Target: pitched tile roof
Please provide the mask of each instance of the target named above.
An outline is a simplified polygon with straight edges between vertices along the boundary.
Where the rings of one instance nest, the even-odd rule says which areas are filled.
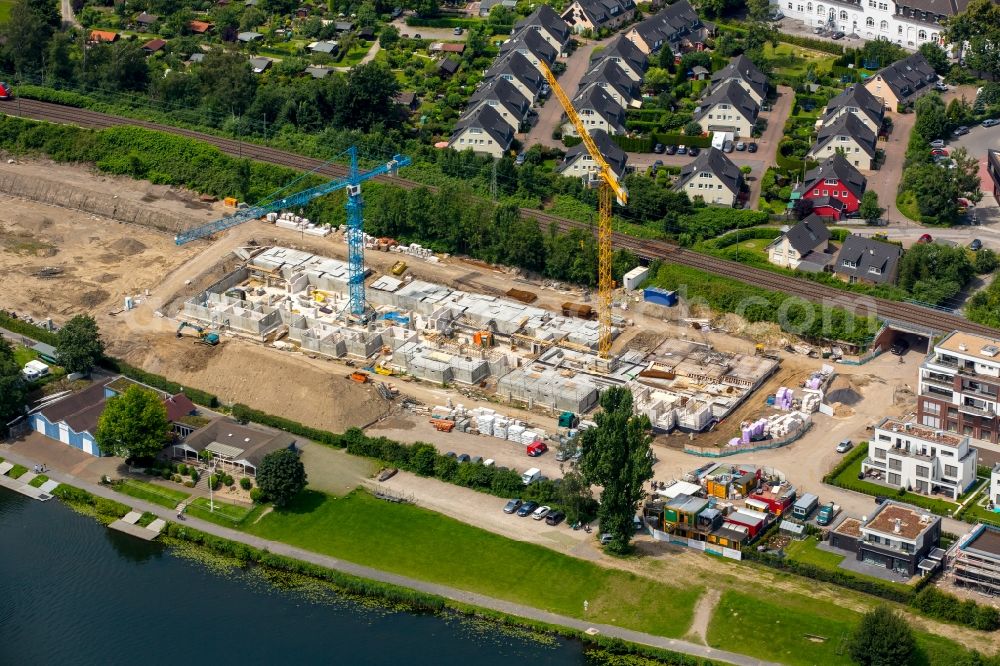
[[[146,51],[153,53],[163,49],[167,43],[164,39],[156,38],[151,40],[144,44],[141,48]]]
[[[145,12],[141,12],[135,19],[135,22],[139,24],[148,25],[152,24],[159,20],[159,17],[156,15],[152,15]]]
[[[872,158],[875,154],[875,147],[877,136],[873,131],[852,114],[843,114],[834,123],[822,127],[818,133],[816,143],[810,152],[814,153],[837,136],[848,136],[854,139],[865,152]]]
[[[725,102],[730,104],[751,123],[755,122],[759,111],[759,106],[738,82],[731,80],[712,89],[710,93],[702,100],[694,115],[695,119],[702,117],[717,104]]]
[[[835,153],[819,165],[805,174],[804,185],[805,189],[811,189],[822,180],[829,179],[837,179],[853,194],[860,199],[865,191],[867,182],[865,177],[840,153]]]
[[[702,26],[700,18],[688,0],[681,0],[668,6],[659,12],[649,17],[636,25],[635,30],[647,44],[654,45],[666,42],[673,43],[690,34],[697,32]],[[699,34],[695,35],[698,40],[704,36]]]
[[[846,275],[851,275],[878,283],[890,283],[895,275],[896,267],[904,251],[898,246],[851,234],[844,242],[838,254],[834,268],[835,272]],[[853,262],[856,266],[848,267],[843,265],[844,259]],[[870,272],[870,268],[879,269],[879,273]]]
[[[485,80],[508,75],[512,76],[524,85],[536,96],[543,85],[543,77],[536,67],[522,54],[515,51],[502,58],[497,58],[494,63],[484,76]]]
[[[591,24],[600,27],[636,7],[634,0],[576,0],[578,5]],[[563,20],[570,21],[573,10],[572,5],[562,16]]]
[[[611,168],[619,177],[623,175],[627,162],[627,155],[603,129],[596,129],[589,132],[592,139]],[[568,150],[563,162],[558,168],[560,172],[569,167],[579,156],[588,154],[586,146],[582,142]]]
[[[95,42],[114,42],[119,38],[119,34],[115,31],[99,30],[91,30],[90,35],[90,41]]]
[[[624,132],[625,114],[621,106],[602,88],[596,85],[592,85],[576,94],[572,102],[574,108],[581,112],[587,109],[591,109],[599,115],[612,127],[620,132]]]
[[[693,177],[702,172],[709,172],[713,174],[723,182],[729,190],[735,194],[739,193],[743,180],[743,175],[739,168],[721,151],[715,148],[709,148],[700,152],[696,158],[683,166],[679,177],[673,188],[679,190]]]
[[[472,109],[479,104],[495,102],[504,107],[512,116],[522,120],[526,118],[530,110],[531,106],[527,100],[510,82],[505,79],[497,77],[488,81],[479,87],[469,99],[468,109]]]
[[[828,123],[833,115],[845,107],[851,107],[856,108],[863,113],[877,126],[881,125],[884,114],[884,106],[865,86],[856,84],[848,87],[842,92],[828,102],[824,119],[824,124]]]
[[[464,130],[471,127],[480,128],[486,133],[504,150],[510,147],[514,137],[514,132],[510,125],[489,105],[482,105],[472,112],[462,117],[458,122],[452,135],[452,141]]]
[[[734,58],[723,68],[713,74],[712,79],[713,85],[731,78],[737,78],[743,81],[762,98],[766,96],[768,87],[768,79],[746,55],[741,54]]]
[[[292,435],[282,432],[267,431],[242,425],[226,417],[219,417],[203,427],[193,432],[184,440],[183,444],[198,452],[203,451],[214,442],[242,450],[235,459],[245,459],[257,467],[264,457],[271,452],[292,447],[296,440]]]
[[[526,28],[521,30],[500,46],[498,58],[515,51],[532,53],[537,59],[545,61],[550,67],[558,55],[556,49],[535,30]]]
[[[785,235],[790,244],[801,256],[826,245],[831,237],[831,233],[825,224],[816,216],[809,216],[792,227]]]
[[[570,39],[571,33],[569,28],[565,21],[547,4],[541,4],[528,16],[515,24],[515,32],[525,27],[540,28],[544,29],[561,44],[565,44]]]
[[[648,58],[637,46],[619,33],[608,45],[603,51],[592,54],[591,59],[591,64],[607,59],[622,61],[633,71],[640,75],[648,68]]]
[[[905,103],[914,97],[918,92],[937,81],[937,74],[921,53],[915,53],[892,64],[878,71],[873,78],[880,77],[889,87],[898,99]]]
[[[605,59],[600,61],[589,70],[581,79],[579,85],[581,89],[592,83],[606,83],[613,87],[617,93],[627,100],[639,99],[641,95],[640,84],[635,81],[614,61],[610,59]]]

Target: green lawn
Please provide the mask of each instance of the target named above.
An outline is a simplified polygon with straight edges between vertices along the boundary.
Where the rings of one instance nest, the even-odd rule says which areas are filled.
[[[115,490],[124,494],[170,508],[175,508],[177,504],[189,497],[188,493],[134,479],[126,479],[114,486]]]
[[[586,618],[670,637],[679,637],[687,633],[701,588],[672,586],[622,571],[608,569],[532,544],[514,541],[415,506],[390,504],[357,490],[340,499],[312,491],[306,491],[289,507],[269,513],[257,523],[243,527],[247,532],[381,569],[427,581],[444,584],[575,617],[583,617],[583,601],[590,602]]]
[[[186,508],[186,513],[191,516],[228,527],[236,527],[244,521],[255,509],[215,500],[214,505],[214,511],[210,511],[210,501],[206,498],[200,497],[193,500]]]
[[[44,474],[39,474],[30,481],[29,485],[37,488],[42,486],[46,482],[50,479]]]
[[[19,366],[22,367],[30,361],[38,358],[37,352],[28,348],[21,346],[14,346],[14,357]],[[6,5],[0,4],[0,9]],[[1,4],[4,0],[0,0]]]
[[[794,541],[785,548],[785,552],[790,559],[832,570],[837,570],[844,556],[817,549],[818,541],[813,537],[808,537],[801,541]]]
[[[24,474],[29,470],[24,466],[19,464],[15,464],[12,469],[7,472],[7,476],[13,479],[17,479]]]
[[[776,73],[800,76],[805,74],[810,63],[815,65],[817,75],[830,72],[836,56],[798,46],[780,42],[776,48],[767,42],[764,46],[764,57],[770,61]]]
[[[914,194],[907,190],[902,192],[897,196],[896,203],[897,210],[906,217],[914,221],[921,222],[922,218]]]
[[[10,13],[14,3],[14,0],[0,0],[0,22],[5,22],[9,19]]]
[[[780,593],[780,605],[777,598],[726,591],[722,597],[709,626],[707,641],[711,647],[736,651],[765,660],[796,666],[852,664],[847,649],[847,641],[861,614],[830,603],[817,603],[816,599],[796,594]],[[916,632],[918,647],[924,654],[913,663],[931,666],[952,666],[968,656],[968,652],[959,644],[939,636]]]

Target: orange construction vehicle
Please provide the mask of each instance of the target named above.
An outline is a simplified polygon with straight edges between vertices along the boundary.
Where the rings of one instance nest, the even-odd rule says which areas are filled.
[[[450,420],[444,419],[435,419],[431,418],[430,423],[434,426],[437,431],[444,432],[451,432],[455,426],[455,422]]]
[[[354,381],[362,384],[366,383],[370,381],[369,375],[363,372],[356,371],[347,376],[348,378]]]

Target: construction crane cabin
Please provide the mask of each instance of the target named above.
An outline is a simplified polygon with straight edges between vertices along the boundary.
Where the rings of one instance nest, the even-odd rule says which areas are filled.
[[[613,370],[613,360],[610,356],[612,337],[612,297],[614,285],[611,272],[612,260],[612,196],[623,206],[627,205],[628,193],[596,145],[569,99],[544,61],[539,60],[539,66],[553,92],[580,136],[588,152],[598,168],[597,178],[599,182],[598,195],[599,202],[598,243],[598,304],[599,328],[599,353],[603,369]]]
[[[353,145],[342,154],[306,173],[269,195],[253,206],[242,209],[232,215],[192,229],[175,236],[175,244],[180,245],[228,229],[248,221],[265,217],[268,213],[301,206],[316,198],[343,189],[347,192],[347,236],[349,260],[349,316],[364,322],[371,314],[366,303],[364,283],[365,272],[364,259],[363,200],[361,194],[361,183],[383,175],[395,175],[398,169],[412,164],[408,156],[396,155],[387,162],[365,172],[359,172],[357,149]],[[348,176],[274,200],[277,196],[308,176],[343,156],[346,152],[350,159]]]

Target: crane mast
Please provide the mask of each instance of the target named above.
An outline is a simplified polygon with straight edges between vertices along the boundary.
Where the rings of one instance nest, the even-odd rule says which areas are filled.
[[[598,190],[598,283],[599,353],[602,359],[609,359],[612,340],[612,295],[614,286],[611,269],[612,265],[612,213],[613,197],[622,207],[628,203],[628,193],[607,162],[569,99],[544,61],[539,61],[540,68],[553,92],[580,136],[585,147],[598,168],[598,178],[600,182]]]

